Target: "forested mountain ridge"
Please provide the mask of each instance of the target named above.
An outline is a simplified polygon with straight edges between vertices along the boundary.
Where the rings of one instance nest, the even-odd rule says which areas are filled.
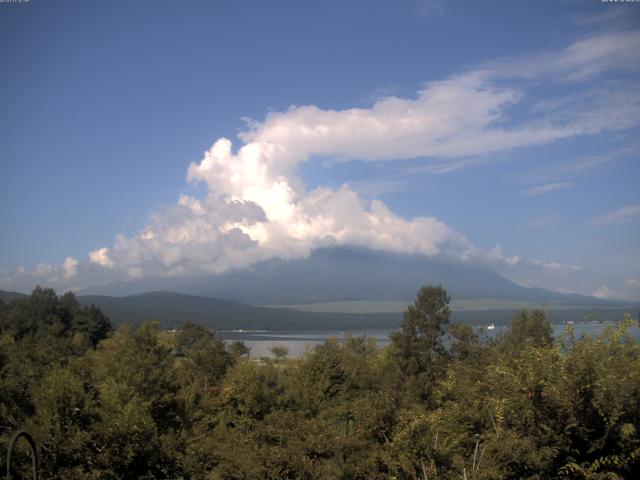
[[[185,321],[192,321],[216,329],[301,329],[306,330],[347,327],[353,329],[378,328],[389,328],[397,326],[401,318],[400,314],[389,313],[371,314],[334,314],[307,312],[286,308],[273,308],[257,307],[229,301],[171,292],[149,292],[143,294],[119,297],[83,295],[77,297],[81,304],[98,306],[109,315],[116,324],[130,323],[140,324],[150,320],[159,320],[164,327],[169,328],[177,327]]]
[[[13,300],[25,298],[27,294],[16,292],[1,290],[0,288],[0,301],[7,303]]]
[[[175,328],[187,320],[218,330],[243,329],[294,330],[322,330],[326,329],[357,330],[376,328],[397,328],[402,318],[401,312],[374,313],[336,313],[303,311],[290,308],[269,308],[252,306],[230,301],[172,292],[150,292],[142,294],[120,297],[93,295],[76,296],[77,302],[84,306],[95,305],[107,314],[115,326],[127,323],[136,325],[152,320],[158,320],[164,328]],[[638,306],[605,306],[597,304],[592,307],[557,309],[548,310],[549,319],[555,323],[583,321],[587,318],[612,321],[629,312],[636,317]],[[506,308],[489,308],[453,311],[451,316],[454,320],[476,325],[507,324],[520,308]],[[13,294],[7,297],[7,303],[14,299],[27,298],[22,294]],[[3,298],[0,290],[0,300]]]
[[[273,308],[257,307],[229,301],[204,297],[166,292],[151,292],[143,294],[120,297],[96,296],[77,296],[78,302],[83,305],[96,305],[108,315],[116,325],[127,323],[140,324],[150,320],[159,320],[164,328],[175,328],[187,320],[218,330],[241,329],[290,330],[322,330],[326,329],[359,330],[382,328],[396,328],[402,319],[402,312],[376,313],[335,313],[303,311],[291,308]],[[589,308],[577,308],[550,310],[548,314],[550,320],[556,324],[569,321],[581,322],[589,318],[604,321],[615,321],[630,311],[634,317],[637,313],[637,307],[608,307],[599,305]],[[456,311],[452,311],[452,319],[474,325],[507,324],[519,310],[518,308],[503,308]]]

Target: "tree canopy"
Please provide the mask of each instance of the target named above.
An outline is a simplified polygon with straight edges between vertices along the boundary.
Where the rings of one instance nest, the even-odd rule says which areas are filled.
[[[628,332],[636,323],[629,315],[596,337],[576,338],[571,329],[555,340],[545,311],[519,312],[504,335],[491,339],[480,336],[469,325],[449,323],[449,296],[443,286],[422,287],[387,348],[379,348],[367,337],[351,337],[342,343],[332,338],[300,358],[288,358],[284,349],[274,349],[275,358],[252,359],[243,343],[225,343],[217,333],[188,322],[176,331],[165,331],[156,323],[112,329],[108,319],[95,307],[79,307],[72,293],[57,296],[52,290],[38,288],[27,298],[0,305],[0,427],[0,439],[4,444],[13,429],[27,429],[35,437],[42,461],[43,478],[56,479],[459,479],[640,479],[640,343]]]

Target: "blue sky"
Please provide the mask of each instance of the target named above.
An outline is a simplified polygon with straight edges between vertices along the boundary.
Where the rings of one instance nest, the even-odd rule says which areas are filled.
[[[0,5],[1,76],[0,103],[0,214],[3,226],[0,254],[0,288],[26,290],[40,282],[66,289],[119,279],[225,271],[273,256],[296,258],[327,244],[350,244],[436,256],[488,266],[521,284],[619,298],[640,299],[640,207],[638,154],[640,147],[640,5],[544,0],[527,2],[365,1],[336,2],[274,1],[32,1]],[[200,161],[215,142],[218,146],[208,163]],[[226,150],[220,138],[228,138],[234,145]]]

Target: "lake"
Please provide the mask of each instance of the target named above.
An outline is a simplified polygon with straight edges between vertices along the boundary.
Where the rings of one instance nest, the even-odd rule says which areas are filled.
[[[330,338],[335,338],[339,341],[343,341],[348,336],[364,336],[375,339],[378,347],[385,347],[389,342],[390,329],[370,329],[349,331],[331,330],[307,331],[223,331],[219,332],[224,339],[231,341],[238,340],[243,341],[250,350],[252,358],[271,357],[270,349],[274,346],[286,347],[289,351],[289,357],[295,358],[301,356],[315,346],[323,343]],[[601,323],[579,323],[573,325],[576,337],[597,335],[602,332],[605,327],[614,325],[613,321]],[[492,330],[483,329],[481,334],[490,337],[505,331],[508,326],[497,326]],[[566,325],[562,324],[553,324],[554,336],[560,336],[565,331]],[[631,330],[634,337],[640,340],[640,329],[636,326]]]

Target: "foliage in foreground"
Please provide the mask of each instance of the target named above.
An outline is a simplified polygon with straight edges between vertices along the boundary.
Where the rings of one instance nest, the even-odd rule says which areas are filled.
[[[275,360],[253,361],[242,343],[227,345],[215,334],[191,323],[172,335],[152,323],[136,328],[125,326],[114,332],[98,308],[79,307],[71,293],[58,298],[52,290],[36,289],[29,298],[0,306],[0,425],[12,429],[23,428],[33,433],[39,446],[46,479],[474,479],[640,479],[640,344],[626,331],[634,324],[630,317],[594,338],[576,339],[570,331],[555,341],[544,312],[520,312],[505,335],[491,341],[480,339],[468,325],[449,323],[449,295],[440,287],[424,287],[406,313],[401,329],[392,334],[390,346],[379,350],[369,338],[351,337],[343,344],[331,339],[300,359],[286,359],[286,351],[277,351]],[[5,444],[10,431],[3,427],[0,440]]]

